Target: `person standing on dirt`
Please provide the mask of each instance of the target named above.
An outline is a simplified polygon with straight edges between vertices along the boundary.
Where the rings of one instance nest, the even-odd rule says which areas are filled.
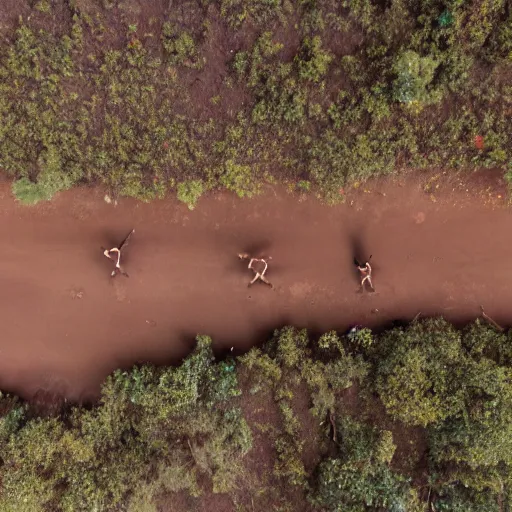
[[[369,262],[372,256],[362,265],[358,262],[356,258],[354,258],[354,263],[357,267],[360,274],[361,282],[361,289],[363,292],[365,288],[365,284],[367,281],[371,289],[371,291],[375,291],[371,278],[372,274],[372,268]]]
[[[111,277],[115,277],[118,273],[126,277],[129,277],[128,273],[124,271],[120,263],[122,251],[125,250],[132,235],[135,231],[133,228],[132,230],[118,247],[114,247],[109,250],[103,248],[103,254],[108,258],[115,262],[115,268],[111,273]]]
[[[273,286],[271,283],[265,276],[268,266],[267,260],[273,259],[269,256],[265,258],[255,258],[251,257],[246,253],[241,253],[237,256],[242,260],[249,260],[248,268],[252,270],[255,275],[248,285],[249,287],[255,283],[258,279],[273,288]]]

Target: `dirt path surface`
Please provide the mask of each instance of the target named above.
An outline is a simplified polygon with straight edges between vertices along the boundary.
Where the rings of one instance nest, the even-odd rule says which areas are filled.
[[[7,184],[0,185],[1,244],[0,249],[0,312],[2,323],[0,347],[0,387],[31,398],[38,390],[64,394],[71,400],[89,400],[98,393],[100,381],[113,369],[145,361],[164,363],[178,360],[190,350],[196,333],[210,334],[221,352],[235,345],[237,354],[265,338],[271,330],[288,323],[318,331],[344,329],[355,322],[376,327],[397,318],[412,319],[420,310],[423,315],[441,314],[453,321],[465,321],[478,316],[480,303],[498,322],[511,323],[509,301],[512,296],[512,261],[509,257],[512,212],[497,199],[486,205],[458,191],[433,200],[416,182],[399,185],[382,183],[366,194],[363,190],[337,208],[273,191],[252,200],[240,200],[226,194],[204,199],[194,212],[173,200],[142,204],[127,200],[116,207],[106,204],[100,190],[80,190],[61,194],[54,202],[33,208],[20,207],[11,198]],[[260,283],[249,290],[246,285],[252,275],[236,256],[238,252],[260,250],[273,256],[268,276],[275,285],[275,291]],[[108,279],[112,267],[99,248],[116,245],[133,226],[136,230],[124,262],[131,278]],[[361,258],[373,253],[375,294],[359,294],[357,277],[352,260],[355,251]]]

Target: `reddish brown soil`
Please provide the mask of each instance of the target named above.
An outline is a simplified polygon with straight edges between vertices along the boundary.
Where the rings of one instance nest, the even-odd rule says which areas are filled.
[[[0,185],[1,244],[0,253],[0,311],[2,323],[0,387],[30,397],[37,392],[60,393],[73,400],[86,400],[97,395],[101,380],[114,369],[145,361],[164,363],[180,360],[191,348],[196,333],[211,334],[220,353],[234,345],[239,353],[264,340],[272,329],[288,324],[307,327],[317,332],[335,328],[341,330],[354,323],[380,327],[397,318],[412,319],[419,311],[424,315],[441,315],[460,323],[478,316],[480,303],[496,321],[510,324],[509,299],[512,287],[512,262],[508,257],[508,235],[512,230],[512,212],[494,189],[485,190],[485,179],[479,186],[487,201],[469,195],[455,183],[435,189],[435,179],[430,188],[435,197],[424,192],[425,183],[380,183],[371,191],[353,193],[344,205],[329,208],[312,199],[300,201],[294,195],[273,191],[252,200],[238,200],[228,193],[204,198],[194,212],[173,200],[142,204],[126,199],[117,207],[104,203],[101,190],[80,190],[62,194],[54,202],[31,208],[19,206],[12,200],[7,183]],[[259,250],[273,255],[268,276],[275,285],[275,291],[261,283],[248,290],[250,272],[236,257],[237,252]],[[137,228],[126,254],[125,267],[132,277],[110,280],[111,263],[103,256],[99,247],[116,245],[132,227]],[[360,294],[352,257],[356,252],[361,258],[373,253],[375,294]]]

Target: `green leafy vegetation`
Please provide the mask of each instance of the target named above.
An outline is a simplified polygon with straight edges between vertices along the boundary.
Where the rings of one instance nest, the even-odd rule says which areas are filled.
[[[177,368],[157,368],[145,366],[128,372],[117,371],[106,380],[99,405],[93,409],[76,408],[58,418],[32,418],[8,397],[10,410],[2,419],[2,489],[0,504],[1,510],[44,510],[56,501],[62,510],[111,510],[130,499],[137,501],[140,493],[153,496],[165,489],[172,491],[185,490],[197,496],[200,492],[197,481],[201,474],[211,479],[214,492],[226,492],[233,489],[240,474],[235,471],[241,458],[252,446],[251,432],[238,407],[230,401],[240,393],[235,372],[226,372],[224,363],[215,363],[211,349],[211,339],[198,336],[196,350]],[[147,489],[141,487],[149,477]]]
[[[374,348],[376,355],[379,359],[376,387],[380,397],[390,414],[407,424],[425,426],[443,419],[460,411],[464,405],[463,398],[456,390],[461,378],[459,374],[464,368],[460,362],[463,361],[460,334],[443,321],[437,320],[414,324],[405,329],[394,329],[381,338],[378,346]]]
[[[373,510],[383,509],[392,511],[411,510],[410,501],[414,496],[405,478],[392,471],[389,467],[395,448],[389,431],[378,432],[371,427],[356,422],[346,416],[337,426],[341,441],[339,446],[340,458],[330,458],[322,462],[319,466],[314,489],[311,495],[311,500],[315,505],[335,511],[357,511],[366,509]]]
[[[168,57],[169,62],[174,65],[184,65],[188,67],[201,67],[201,63],[199,59],[198,53],[194,39],[189,33],[185,31],[181,32],[174,26],[167,22],[164,22],[162,29],[162,41],[163,47]]]
[[[39,0],[0,26],[4,43],[0,49],[0,167],[13,179],[12,191],[17,200],[30,206],[80,184],[102,184],[112,197],[131,196],[147,202],[172,192],[192,210],[206,192],[224,188],[243,198],[260,193],[266,183],[284,182],[334,203],[343,199],[342,189],[403,170],[492,168],[512,183],[512,85],[512,10],[505,0],[476,2],[412,0],[386,2],[352,1],[225,0],[186,2],[177,9],[150,1],[151,18],[127,1],[70,2]],[[429,319],[379,333],[361,328],[344,335],[329,331],[313,341],[306,331],[288,327],[275,332],[268,342],[237,359],[215,360],[209,337],[199,336],[195,350],[177,367],[143,366],[111,374],[104,383],[98,403],[90,406],[66,406],[57,414],[39,414],[30,404],[6,394],[0,394],[0,510],[54,511],[157,511],[160,498],[185,497],[174,509],[190,509],[213,494],[226,494],[237,510],[294,510],[311,506],[327,511],[496,512],[510,509],[512,473],[512,336],[477,322],[460,331],[441,319]]]
[[[393,98],[397,101],[404,103],[417,103],[424,104],[428,102],[430,98],[427,89],[433,80],[435,71],[437,67],[435,61],[428,57],[420,57],[416,52],[410,51],[406,51],[398,57],[393,70],[396,74],[396,78],[393,83]]]
[[[285,2],[281,0],[221,0],[220,5],[222,16],[226,18],[229,23],[232,27],[238,27],[242,26],[244,22],[251,22],[261,25],[275,17],[282,17],[282,7]]]
[[[512,363],[511,336],[478,321],[460,331],[441,319],[427,319],[380,333],[361,328],[342,336],[331,330],[313,341],[304,330],[287,327],[279,330],[260,348],[254,348],[238,359],[215,360],[210,338],[198,335],[195,350],[177,367],[140,366],[128,371],[115,371],[103,384],[100,400],[93,407],[64,406],[59,413],[38,415],[31,405],[4,393],[0,397],[1,510],[158,510],[158,499],[188,496],[189,504],[209,499],[214,494],[227,494],[235,507],[262,509],[271,505],[284,510],[309,506],[326,511],[424,512],[430,510],[470,512],[499,511],[509,504],[512,476]]]
[[[147,202],[171,191],[192,208],[205,191],[227,189],[244,198],[260,192],[264,183],[294,183],[303,192],[313,193],[333,203],[344,199],[340,190],[369,179],[407,169],[455,168],[460,169],[491,168],[508,179],[512,176],[510,114],[512,106],[510,75],[512,64],[512,13],[505,0],[440,3],[434,0],[379,2],[220,0],[212,2],[187,2],[182,9],[166,9],[158,17],[137,13],[126,1],[81,2],[34,2],[29,14],[3,28],[4,42],[0,51],[0,166],[13,178],[13,193],[22,203],[33,204],[79,184],[104,184],[112,196],[132,196]]]
[[[191,180],[189,181],[182,182],[177,185],[177,198],[181,201],[188,205],[189,209],[193,210],[196,206],[199,199],[204,192],[204,183],[200,180]]]

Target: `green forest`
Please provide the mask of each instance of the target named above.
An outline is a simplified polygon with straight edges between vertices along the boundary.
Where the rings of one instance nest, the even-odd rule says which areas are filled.
[[[13,180],[13,193],[22,203],[33,204],[79,184],[102,184],[113,197],[130,196],[146,201],[172,193],[193,209],[203,192],[225,188],[244,198],[258,193],[266,183],[281,183],[293,190],[312,193],[331,203],[343,201],[346,189],[372,177],[417,170],[491,168],[498,176],[512,179],[510,116],[512,112],[512,9],[508,0],[238,0],[146,1],[143,7],[134,0],[27,0],[1,25],[0,72],[0,166]]]
[[[496,512],[510,510],[512,486],[512,336],[478,320],[460,330],[440,318],[422,319],[378,333],[365,328],[353,329],[343,336],[332,331],[312,339],[305,330],[288,327],[276,331],[268,342],[238,358],[214,359],[210,337],[198,336],[195,350],[177,367],[144,366],[112,373],[103,384],[100,401],[95,406],[65,406],[54,414],[39,414],[29,405],[9,395],[1,396],[0,445],[2,492],[0,496],[0,511],[85,511],[100,510],[157,511],[160,503],[171,503],[169,510],[194,510],[197,504],[221,494],[234,511],[268,510],[273,511],[319,510],[345,512],[384,511]],[[173,507],[178,496],[182,501]]]

